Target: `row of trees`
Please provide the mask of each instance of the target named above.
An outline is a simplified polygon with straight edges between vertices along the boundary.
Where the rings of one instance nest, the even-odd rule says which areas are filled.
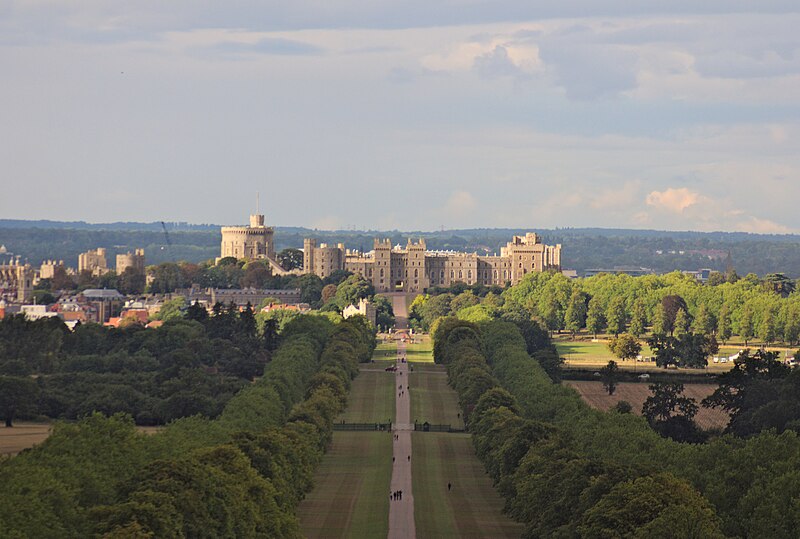
[[[333,418],[343,409],[351,379],[374,345],[374,333],[365,320],[356,317],[336,325],[324,317],[305,317],[290,322],[282,333],[279,346],[261,378],[233,397],[216,420],[196,416],[175,421],[157,435],[137,435],[129,418],[96,414],[74,424],[59,424],[47,442],[0,463],[0,482],[5,486],[0,501],[0,529],[11,536],[30,537],[298,537],[300,533],[294,509],[311,487],[313,472],[331,435]]]
[[[558,331],[618,334],[628,332],[639,338],[649,332],[679,337],[686,333],[713,335],[724,343],[734,335],[740,336],[746,343],[755,338],[766,344],[781,341],[791,344],[800,343],[800,294],[793,289],[792,282],[777,274],[761,279],[752,274],[741,279],[722,282],[715,286],[705,285],[679,272],[638,277],[623,275],[602,274],[589,278],[569,279],[559,272],[530,273],[517,285],[501,291],[478,287],[457,286],[436,295],[430,294],[417,297],[409,309],[412,323],[427,330],[437,317],[455,314],[461,319],[477,322],[500,318],[506,312],[520,312],[539,319],[551,331]]]
[[[770,417],[780,409],[797,409],[792,371],[785,377],[772,376],[785,368],[761,353],[748,355],[759,359],[741,362],[731,376],[734,387],[722,391],[720,403],[734,414],[730,433],[710,438],[706,444],[684,444],[661,436],[652,429],[646,419],[628,413],[602,412],[589,408],[574,390],[555,384],[534,359],[527,354],[521,338],[493,338],[494,334],[510,335],[508,325],[497,321],[469,327],[475,333],[496,384],[479,398],[468,421],[478,453],[486,455],[487,468],[507,501],[508,513],[527,524],[527,536],[551,536],[561,534],[583,536],[625,535],[625,531],[646,530],[645,536],[715,537],[721,535],[747,537],[794,537],[800,514],[791,501],[799,489],[795,471],[800,463],[800,441],[788,413],[780,412],[777,419]],[[731,407],[743,402],[750,404],[740,413]],[[738,432],[736,423],[752,425]],[[659,420],[659,409],[654,409],[653,418]],[[681,413],[681,401],[672,410]]]
[[[448,364],[448,378],[458,393],[478,456],[484,463],[498,490],[506,499],[505,511],[513,518],[525,524],[525,537],[571,536],[576,537],[676,537],[722,537],[719,519],[710,503],[692,485],[670,473],[653,469],[647,471],[590,457],[577,448],[566,431],[544,417],[528,416],[523,401],[500,385],[507,376],[521,376],[520,366],[526,365],[529,372],[534,364],[529,357],[527,344],[515,325],[498,321],[477,325],[451,318],[440,323],[434,337],[440,345],[438,361]],[[536,368],[536,386],[555,388],[544,372]]]

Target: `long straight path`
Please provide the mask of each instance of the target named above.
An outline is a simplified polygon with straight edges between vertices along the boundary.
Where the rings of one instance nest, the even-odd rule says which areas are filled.
[[[410,418],[410,395],[408,387],[409,371],[405,356],[406,349],[405,343],[398,343],[396,381],[396,416],[394,426],[394,442],[391,493],[401,492],[400,498],[396,499],[390,494],[393,499],[390,503],[388,539],[414,539],[416,535],[412,486],[411,460],[412,446],[411,435],[413,428]],[[392,301],[398,329],[407,329],[407,314],[404,295],[394,295]]]

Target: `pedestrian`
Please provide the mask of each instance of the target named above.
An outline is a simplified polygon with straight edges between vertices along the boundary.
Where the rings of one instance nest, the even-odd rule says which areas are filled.
[[[450,492],[452,487],[451,483],[449,481],[447,485],[448,492]]]
[[[392,459],[393,463],[395,462],[395,458],[394,455]]]
[[[407,457],[409,462],[410,462],[410,455]]]

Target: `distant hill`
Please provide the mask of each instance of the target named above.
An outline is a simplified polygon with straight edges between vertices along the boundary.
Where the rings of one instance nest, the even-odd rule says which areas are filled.
[[[800,277],[800,235],[753,234],[738,232],[710,232],[585,228],[560,228],[556,229],[533,229],[548,243],[562,243],[562,266],[583,272],[588,269],[630,266],[651,268],[659,272],[708,268],[724,271],[729,252],[734,266],[740,274],[781,272],[795,278]],[[36,266],[46,259],[63,259],[69,266],[76,266],[78,253],[98,247],[107,248],[113,265],[113,255],[141,247],[145,249],[148,264],[182,260],[199,262],[214,258],[219,252],[219,224],[165,223],[172,247],[166,243],[161,222],[144,223],[130,222],[102,223],[8,220],[0,220],[0,244]],[[514,234],[523,234],[531,229],[466,229],[435,231],[361,231],[345,230],[323,231],[300,227],[278,227],[275,236],[277,250],[289,247],[301,248],[305,236],[331,243],[344,242],[349,249],[371,250],[374,237],[388,237],[396,244],[404,245],[409,237],[425,239],[429,249],[453,250],[496,254]]]

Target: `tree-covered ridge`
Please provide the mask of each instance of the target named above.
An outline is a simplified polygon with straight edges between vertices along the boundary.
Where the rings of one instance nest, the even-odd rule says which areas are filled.
[[[727,269],[727,253],[739,273],[769,274],[782,271],[794,278],[800,277],[800,236],[717,232],[713,233],[589,228],[585,229],[541,229],[533,227],[547,244],[561,243],[564,247],[562,259],[563,266],[583,272],[588,269],[631,266],[650,268],[658,272],[707,268],[722,271]],[[155,264],[183,260],[198,264],[219,255],[220,229],[214,225],[191,225],[167,223],[171,246],[166,242],[160,223],[127,223],[96,225],[73,223],[0,221],[0,242],[35,265],[46,259],[61,259],[74,266],[80,252],[104,246],[111,256],[137,248],[145,248],[148,263]],[[333,244],[341,242],[354,249],[370,251],[375,237],[389,237],[393,244],[404,245],[409,237],[424,237],[429,249],[489,253],[496,253],[516,234],[523,234],[531,229],[472,229],[437,231],[324,231],[293,227],[276,227],[276,249],[302,248],[304,238],[311,237]]]
[[[130,419],[119,415],[108,418],[96,413],[75,424],[60,424],[47,442],[0,463],[0,484],[4,485],[0,501],[0,528],[7,537],[300,537],[294,509],[311,486],[312,474],[331,435],[333,418],[343,409],[350,381],[357,372],[357,363],[369,357],[374,346],[374,332],[359,316],[335,325],[323,317],[303,317],[287,324],[278,349],[258,381],[233,397],[217,420],[197,416],[173,422],[161,433],[148,437],[136,433]]]
[[[727,434],[704,444],[686,444],[659,437],[643,418],[625,413],[590,410],[573,390],[556,384],[527,353],[526,343],[515,327],[501,320],[476,324],[451,318],[438,323],[436,361],[448,363],[451,382],[459,392],[477,451],[506,501],[508,514],[526,524],[526,537],[564,536],[585,537],[615,536],[626,537],[795,537],[800,516],[795,506],[800,483],[796,470],[800,464],[800,440],[794,432],[766,431],[744,440]],[[768,372],[768,365],[754,370]]]

